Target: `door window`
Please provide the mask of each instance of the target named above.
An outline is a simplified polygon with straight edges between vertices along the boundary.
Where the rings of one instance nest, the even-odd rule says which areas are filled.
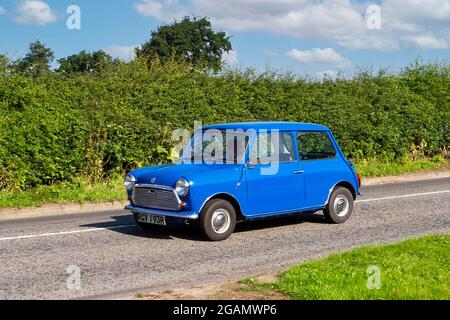
[[[275,163],[294,162],[296,161],[295,157],[294,146],[292,136],[290,133],[279,133],[275,134],[271,133],[259,133],[256,140],[253,144],[250,154],[250,163],[255,164],[266,164]]]
[[[301,160],[326,160],[331,159],[336,157],[336,151],[327,133],[325,132],[300,132],[297,136],[297,142],[299,150],[299,155]]]

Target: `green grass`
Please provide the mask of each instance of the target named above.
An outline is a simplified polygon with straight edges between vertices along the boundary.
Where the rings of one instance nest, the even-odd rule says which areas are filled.
[[[22,191],[0,191],[0,208],[10,208],[37,207],[47,203],[77,203],[92,202],[111,201],[116,200],[121,201],[127,199],[123,185],[123,177],[117,177],[106,181],[91,184],[80,178],[69,182],[58,183],[50,186],[40,186],[30,190]],[[356,170],[364,177],[371,177],[393,175],[424,170],[443,168],[449,168],[449,162],[442,157],[437,157],[430,159],[412,160],[408,158],[397,162],[384,162],[375,159],[355,163]]]
[[[275,291],[285,294],[288,298],[305,300],[316,299],[347,300],[372,299],[380,300],[409,299],[450,299],[450,235],[441,236],[435,235],[405,241],[398,244],[378,246],[368,246],[352,250],[344,253],[334,254],[324,259],[295,266],[281,274],[277,282],[266,284],[261,284],[254,278],[243,279],[240,284],[244,290],[253,290],[266,292]],[[369,266],[376,266],[380,268],[380,289],[368,289],[368,270]]]
[[[126,200],[127,196],[123,184],[123,177],[118,177],[107,181],[91,184],[81,179],[77,179],[73,181],[55,184],[50,186],[42,186],[26,191],[4,191],[0,192],[0,208],[12,208],[37,207],[47,203],[81,203],[90,202],[111,201],[116,200],[121,201]]]
[[[449,162],[443,156],[438,156],[431,158],[412,159],[406,156],[404,159],[396,161],[381,161],[377,159],[372,159],[355,162],[355,168],[362,176],[367,178],[372,177],[376,177],[392,175],[397,175],[416,172],[426,170],[430,170],[444,168],[449,168]]]

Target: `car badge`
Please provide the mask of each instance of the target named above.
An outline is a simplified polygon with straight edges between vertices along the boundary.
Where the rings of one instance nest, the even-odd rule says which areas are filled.
[[[156,177],[154,177],[151,179],[151,183],[154,184],[156,181]]]

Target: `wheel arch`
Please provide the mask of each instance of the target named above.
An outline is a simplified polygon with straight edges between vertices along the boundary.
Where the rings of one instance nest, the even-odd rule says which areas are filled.
[[[327,200],[326,205],[328,204],[331,196],[334,190],[339,187],[344,187],[348,189],[352,194],[353,198],[353,200],[356,200],[357,195],[354,187],[350,182],[343,180],[334,185],[330,190]]]
[[[239,203],[235,197],[227,193],[217,193],[207,198],[202,205],[199,211],[199,214],[201,214],[205,206],[208,202],[212,200],[219,199],[225,200],[231,203],[234,208],[236,212],[237,221],[238,220],[244,220],[245,218],[242,212],[241,207]]]

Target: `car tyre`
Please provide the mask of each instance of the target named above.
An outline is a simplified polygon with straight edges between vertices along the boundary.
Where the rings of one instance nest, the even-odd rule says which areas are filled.
[[[325,217],[329,223],[337,224],[341,224],[346,222],[350,217],[353,211],[354,203],[354,199],[353,195],[351,191],[344,187],[338,187],[333,191],[331,195],[328,203],[324,210],[323,210]]]
[[[199,222],[201,231],[208,240],[215,241],[223,241],[230,237],[234,231],[236,224],[236,211],[232,204],[225,200],[219,199],[213,199],[206,204],[201,213]]]

